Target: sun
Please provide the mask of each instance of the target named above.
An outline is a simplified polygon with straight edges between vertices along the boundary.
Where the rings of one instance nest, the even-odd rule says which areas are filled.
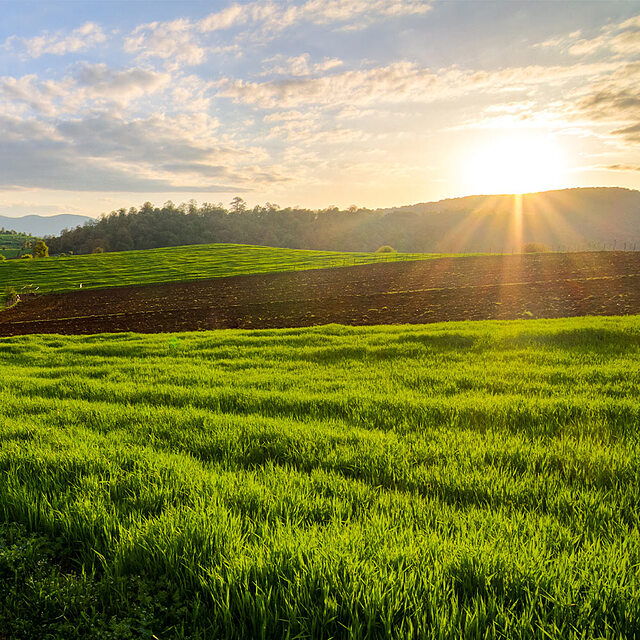
[[[548,190],[563,187],[566,183],[566,175],[567,169],[564,151],[558,142],[551,136],[528,134],[514,134],[495,139],[484,145],[478,147],[468,154],[465,160],[465,168],[466,180],[472,193],[481,194],[514,194]]]

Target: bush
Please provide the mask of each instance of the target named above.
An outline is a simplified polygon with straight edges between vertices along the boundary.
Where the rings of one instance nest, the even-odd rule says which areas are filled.
[[[396,250],[392,247],[388,245],[383,245],[376,250],[376,253],[396,253]]]
[[[8,308],[14,305],[19,301],[19,297],[18,293],[16,289],[12,287],[6,287],[2,293],[0,293],[0,308]]]
[[[104,253],[104,248],[100,247],[95,247],[92,252],[93,254],[97,254]]]
[[[30,254],[23,254],[21,257],[21,259],[31,259],[34,257]]]
[[[6,257],[2,254],[0,254],[0,262],[5,261],[6,259]]]
[[[37,258],[41,258],[48,257],[49,253],[48,248],[46,244],[43,240],[39,240],[34,244],[33,251],[33,257]]]
[[[522,253],[541,253],[550,251],[549,247],[541,243],[534,242],[525,243],[522,247]]]

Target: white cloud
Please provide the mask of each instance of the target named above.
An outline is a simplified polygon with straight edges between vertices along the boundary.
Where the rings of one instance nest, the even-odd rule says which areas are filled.
[[[154,22],[138,26],[129,37],[125,38],[124,48],[126,52],[136,54],[142,59],[155,57],[171,61],[175,67],[183,65],[196,65],[202,63],[205,58],[205,48],[197,43],[191,24],[188,20],[182,19],[169,22]]]
[[[310,56],[307,52],[298,56],[286,57],[280,54],[267,59],[263,62],[266,63],[265,70],[261,75],[273,75],[306,76],[313,75],[334,69],[343,65],[342,61],[336,58],[331,58],[325,57],[322,61],[315,63],[310,63]]]
[[[216,84],[219,96],[230,98],[238,102],[269,108],[279,107],[289,109],[307,105],[322,105],[335,107],[384,103],[390,104],[406,102],[428,103],[483,91],[520,91],[536,85],[561,85],[569,81],[593,76],[616,68],[615,64],[602,63],[587,65],[510,67],[494,71],[482,71],[464,70],[454,67],[436,72],[404,60],[386,66],[360,70],[351,70],[336,74],[314,78],[305,77],[259,82],[248,82],[241,79],[223,78]]]
[[[12,49],[18,49],[24,57],[38,58],[45,54],[61,56],[86,50],[101,43],[105,42],[107,38],[100,26],[90,21],[66,35],[62,32],[50,33],[46,32],[33,38],[20,38],[13,36],[6,41],[5,48]]]
[[[157,91],[169,85],[171,78],[169,74],[156,72],[136,67],[125,69],[111,69],[105,64],[84,64],[77,68],[74,78],[78,87],[85,89],[88,98],[95,99],[103,98],[121,104],[127,104],[132,100]]]
[[[241,5],[234,4],[199,21],[198,29],[204,32],[221,30],[249,24],[260,27],[266,31],[278,31],[301,22],[309,22],[314,24],[323,25],[339,22],[346,22],[357,18],[368,22],[385,18],[425,14],[431,9],[431,3],[425,0],[309,0],[298,6],[285,1],[277,2],[270,0],[258,0]]]
[[[0,109],[3,101],[11,105],[22,105],[32,112],[48,117],[60,116],[66,113],[77,113],[90,108],[111,106],[126,107],[133,101],[153,94],[169,86],[171,79],[170,74],[151,71],[136,67],[121,69],[112,69],[103,64],[91,64],[83,63],[73,68],[72,73],[59,80],[41,80],[35,73],[18,78],[10,76],[0,77]]]
[[[235,3],[198,21],[183,19],[166,22],[153,22],[140,25],[125,39],[124,46],[125,52],[138,55],[141,59],[156,58],[164,59],[169,68],[176,69],[182,66],[201,64],[210,53],[241,53],[242,49],[237,42],[227,46],[214,45],[204,41],[206,34],[242,27],[250,27],[250,32],[238,36],[245,41],[255,40],[256,36],[265,37],[274,37],[285,29],[304,22],[319,25],[336,24],[360,29],[379,20],[425,14],[432,8],[428,0],[309,0],[298,6],[287,0],[256,0],[243,4]],[[325,64],[335,66],[336,60],[326,60]],[[323,70],[321,62],[317,70]]]
[[[590,55],[600,51],[607,51],[620,56],[629,55],[635,55],[640,53],[640,16],[636,16],[619,24],[607,25],[602,28],[600,34],[594,37],[578,39],[571,37],[577,34],[571,34],[562,40],[562,44],[568,47],[568,51],[571,55],[580,56]]]

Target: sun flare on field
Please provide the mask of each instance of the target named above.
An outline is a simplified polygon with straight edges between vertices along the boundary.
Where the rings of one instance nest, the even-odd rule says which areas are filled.
[[[465,171],[471,193],[480,194],[496,194],[523,193],[560,188],[566,184],[567,169],[564,151],[558,143],[551,137],[530,134],[505,136],[478,147],[467,156]]]

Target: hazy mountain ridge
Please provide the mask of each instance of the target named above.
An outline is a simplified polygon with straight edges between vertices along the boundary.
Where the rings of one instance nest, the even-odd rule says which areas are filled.
[[[29,234],[38,237],[53,235],[58,235],[64,228],[73,228],[93,219],[92,217],[72,214],[61,214],[50,216],[43,216],[31,214],[26,216],[14,217],[4,216],[0,215],[0,228],[4,227],[6,229]]]

